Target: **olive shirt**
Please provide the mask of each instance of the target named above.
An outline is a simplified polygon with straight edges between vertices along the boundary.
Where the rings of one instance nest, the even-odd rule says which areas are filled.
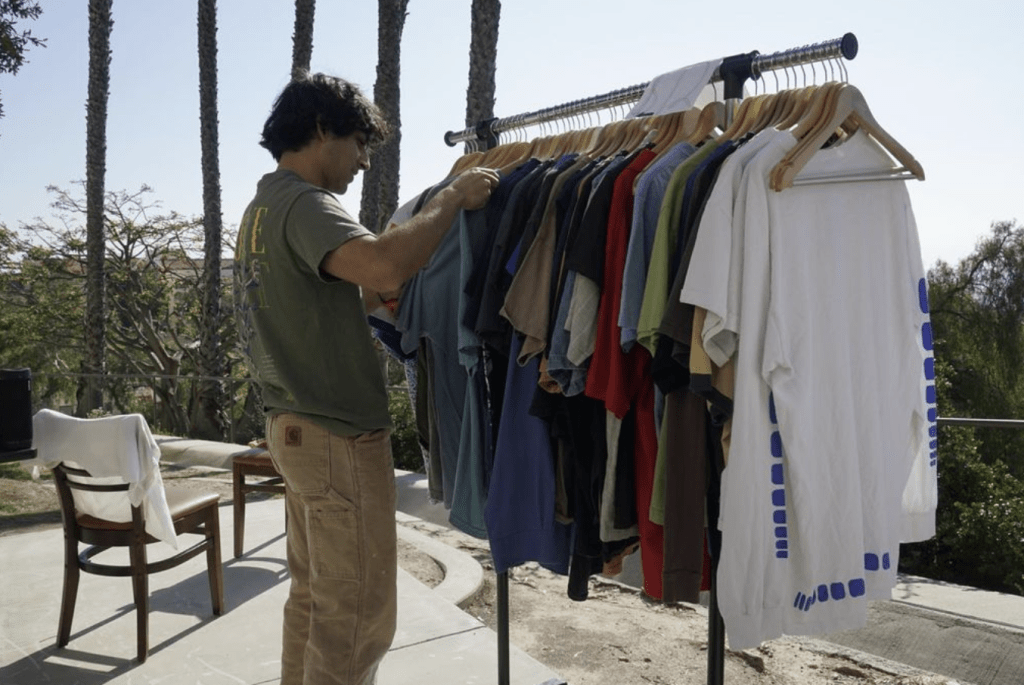
[[[338,435],[353,435],[391,427],[387,394],[367,320],[359,286],[331,276],[319,269],[324,257],[350,239],[371,233],[350,216],[331,192],[306,182],[293,171],[281,169],[263,176],[241,222],[234,263],[236,317],[240,339],[249,368],[261,387],[265,411],[269,414],[288,412],[298,413]]]

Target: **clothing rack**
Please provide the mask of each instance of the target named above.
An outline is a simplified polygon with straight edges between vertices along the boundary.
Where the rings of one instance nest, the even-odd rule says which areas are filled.
[[[858,42],[855,34],[847,33],[839,38],[763,55],[756,51],[724,58],[721,65],[715,69],[709,83],[724,83],[724,100],[740,100],[743,96],[743,86],[747,79],[759,79],[766,72],[843,58],[851,61],[858,53]],[[498,144],[498,135],[504,132],[634,103],[640,99],[650,81],[599,95],[513,116],[483,120],[472,127],[456,132],[449,131],[444,134],[444,141],[449,147],[461,143],[474,143],[485,150]]]
[[[835,60],[842,70],[841,58],[851,61],[858,53],[858,42],[854,33],[845,33],[843,37],[763,55],[756,51],[726,57],[713,73],[708,83],[723,83],[723,98],[726,104],[726,125],[730,124],[738,102],[743,96],[743,86],[748,79],[760,79],[765,72]],[[450,131],[444,134],[445,143],[450,147],[460,143],[470,143],[483,150],[497,146],[499,133],[620,106],[639,101],[650,81],[607,93],[539,110],[501,118],[492,118],[478,122],[475,126],[456,132]],[[709,611],[707,685],[724,685],[725,632],[724,620],[719,612],[715,578],[718,564],[716,559],[712,566]],[[510,685],[509,632],[509,580],[507,571],[496,574],[498,661],[498,685]],[[539,685],[568,685],[563,682],[549,681]]]

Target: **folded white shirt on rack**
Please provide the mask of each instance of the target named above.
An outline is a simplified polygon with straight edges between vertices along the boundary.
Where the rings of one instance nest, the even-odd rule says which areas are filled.
[[[38,456],[27,464],[51,467],[60,461],[86,469],[94,477],[129,483],[128,493],[113,493],[74,491],[76,508],[82,513],[107,520],[122,522],[132,521],[130,505],[142,506],[148,533],[178,549],[178,543],[167,503],[159,467],[160,450],[144,418],[138,414],[123,415],[91,419],[80,419],[43,408],[33,418],[34,445]]]
[[[714,91],[709,84],[716,68],[722,63],[722,59],[716,59],[681,68],[655,77],[647,86],[641,98],[630,111],[626,118],[648,115],[657,115],[686,110],[695,106],[700,107],[714,100]]]

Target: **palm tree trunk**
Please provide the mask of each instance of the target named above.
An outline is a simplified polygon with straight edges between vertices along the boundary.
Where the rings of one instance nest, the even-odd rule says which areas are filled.
[[[295,25],[293,39],[292,78],[304,71],[309,71],[313,46],[314,21],[315,17],[315,0],[295,0]]]
[[[203,311],[201,321],[199,358],[201,367],[200,375],[215,378],[223,377],[224,357],[219,338],[222,321],[221,300],[221,255],[222,221],[218,142],[216,0],[198,0],[198,32],[201,158],[203,184],[204,226],[204,256],[202,286]],[[192,415],[193,436],[213,440],[222,440],[226,432],[226,396],[223,380],[200,380],[198,384],[198,395]]]
[[[103,405],[103,375],[105,371],[105,322],[106,316],[104,276],[105,237],[104,214],[107,107],[109,92],[110,37],[113,25],[112,15],[112,0],[89,0],[89,70],[87,104],[86,194],[87,264],[85,332],[86,340],[85,378],[77,409],[78,416],[85,416]]]
[[[472,5],[469,82],[467,92],[466,126],[471,127],[480,122],[494,117],[496,62],[496,55],[501,5],[500,0],[473,0]],[[491,146],[497,141],[490,141]]]
[[[380,108],[391,129],[391,134],[385,142],[374,150],[371,159],[371,168],[364,174],[360,214],[360,223],[375,233],[381,233],[385,223],[397,209],[400,165],[400,71],[401,39],[407,14],[408,0],[379,0],[378,41],[378,61],[374,97],[375,104]]]

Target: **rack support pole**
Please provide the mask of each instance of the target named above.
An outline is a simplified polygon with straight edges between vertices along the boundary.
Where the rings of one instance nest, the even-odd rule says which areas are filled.
[[[713,563],[712,568],[710,595],[708,635],[708,654],[707,685],[723,685],[724,681],[725,635],[724,622],[718,606],[716,574],[717,568],[717,563]]]
[[[498,651],[498,685],[510,685],[509,626],[509,586],[508,571],[496,574],[497,604],[497,629]]]

